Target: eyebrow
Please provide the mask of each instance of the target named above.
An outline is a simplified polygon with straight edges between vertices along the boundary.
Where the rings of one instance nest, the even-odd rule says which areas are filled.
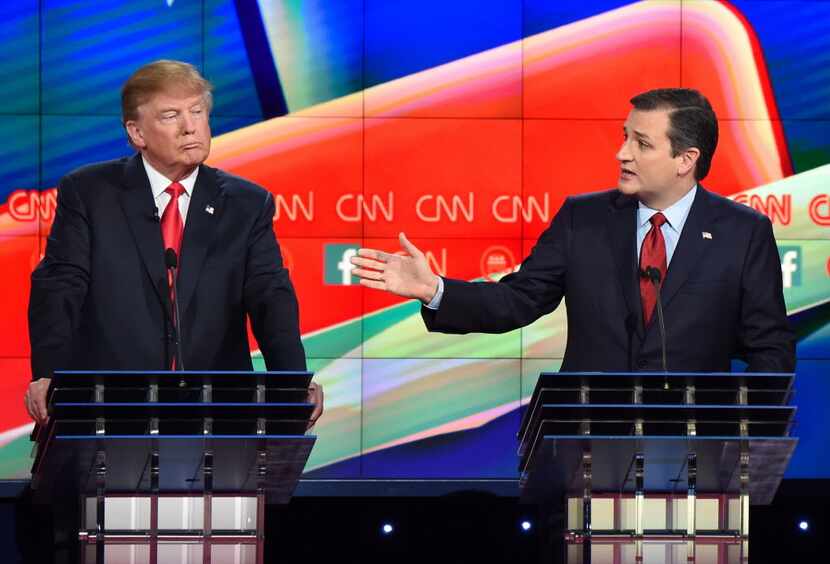
[[[648,135],[642,132],[636,130],[632,133],[639,138],[650,141],[651,139]]]
[[[646,134],[640,131],[634,130],[633,135],[641,139],[651,141],[651,138]],[[623,124],[622,128],[624,133],[628,134],[628,128],[627,124]]]

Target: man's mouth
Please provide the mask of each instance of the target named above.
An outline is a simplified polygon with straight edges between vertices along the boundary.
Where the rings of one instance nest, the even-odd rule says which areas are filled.
[[[188,143],[190,144],[183,145],[182,148],[184,150],[189,150],[198,148],[202,144],[198,143]]]
[[[622,179],[628,179],[632,178],[636,176],[636,173],[628,169],[622,168],[620,174]]]

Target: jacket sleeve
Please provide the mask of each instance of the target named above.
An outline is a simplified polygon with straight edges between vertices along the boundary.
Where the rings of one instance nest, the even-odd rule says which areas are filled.
[[[789,324],[783,295],[781,267],[771,223],[768,218],[763,217],[756,223],[742,272],[741,304],[738,334],[738,343],[741,354],[748,364],[747,370],[754,372],[793,372],[795,368],[795,336]]]
[[[540,317],[554,310],[559,304],[566,291],[566,275],[573,228],[572,202],[567,198],[562,207],[517,272],[507,275],[497,283],[473,282],[445,279],[445,287],[440,306],[436,311],[422,306],[421,313],[428,330],[440,332],[462,334],[472,332],[503,333],[528,325]]]
[[[305,352],[300,337],[298,302],[288,272],[284,267],[280,250],[273,228],[275,205],[271,194],[267,193],[262,208],[249,236],[248,249],[245,267],[244,296],[245,307],[251,321],[252,329],[269,370],[306,370]]]
[[[90,225],[86,210],[71,176],[66,176],[59,184],[55,217],[48,240],[44,256],[31,275],[31,286],[28,313],[31,356],[32,378],[51,377],[54,371],[68,367],[72,357],[73,340],[81,324],[81,313],[87,294],[90,277]]]

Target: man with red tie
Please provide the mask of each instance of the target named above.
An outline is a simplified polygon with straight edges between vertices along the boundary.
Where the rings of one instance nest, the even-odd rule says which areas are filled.
[[[795,366],[794,335],[788,323],[783,296],[780,264],[770,220],[752,209],[706,191],[699,183],[708,173],[718,140],[717,118],[708,100],[694,89],[658,89],[631,98],[632,108],[624,125],[622,146],[616,155],[620,165],[618,189],[568,198],[519,270],[494,283],[475,283],[441,278],[431,273],[423,254],[401,234],[404,256],[363,248],[352,260],[362,285],[421,300],[423,320],[429,330],[449,333],[504,332],[521,327],[554,310],[564,297],[567,307],[568,333],[562,371],[623,371],[662,370],[661,332],[655,314],[659,286],[665,321],[667,369],[685,371],[729,371],[732,359],[743,359],[751,371],[792,372]]]
[[[192,370],[252,370],[246,323],[249,318],[268,370],[306,370],[305,354],[300,338],[297,300],[272,227],[275,208],[272,194],[257,185],[203,164],[209,155],[211,140],[209,117],[212,101],[211,86],[191,64],[162,60],[143,66],[128,79],[122,90],[122,118],[129,142],[138,152],[133,157],[82,167],[60,180],[55,218],[43,259],[32,274],[29,314],[33,380],[24,399],[30,415],[41,424],[47,418],[46,394],[54,369],[159,370],[179,366]],[[322,389],[313,383],[309,397],[316,405],[312,422],[322,413]],[[173,279],[169,262],[172,254],[177,271],[176,295],[180,320],[172,307]],[[182,359],[177,358],[176,334],[181,335]]]

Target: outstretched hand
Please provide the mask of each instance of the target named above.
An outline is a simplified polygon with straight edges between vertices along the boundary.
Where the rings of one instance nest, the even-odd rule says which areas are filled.
[[[351,272],[360,279],[361,285],[389,292],[405,298],[415,298],[426,304],[434,297],[438,287],[438,278],[429,268],[425,255],[407,239],[404,233],[399,233],[399,240],[402,250],[407,254],[394,254],[372,249],[360,248],[357,256],[351,258],[351,262],[356,266]]]

